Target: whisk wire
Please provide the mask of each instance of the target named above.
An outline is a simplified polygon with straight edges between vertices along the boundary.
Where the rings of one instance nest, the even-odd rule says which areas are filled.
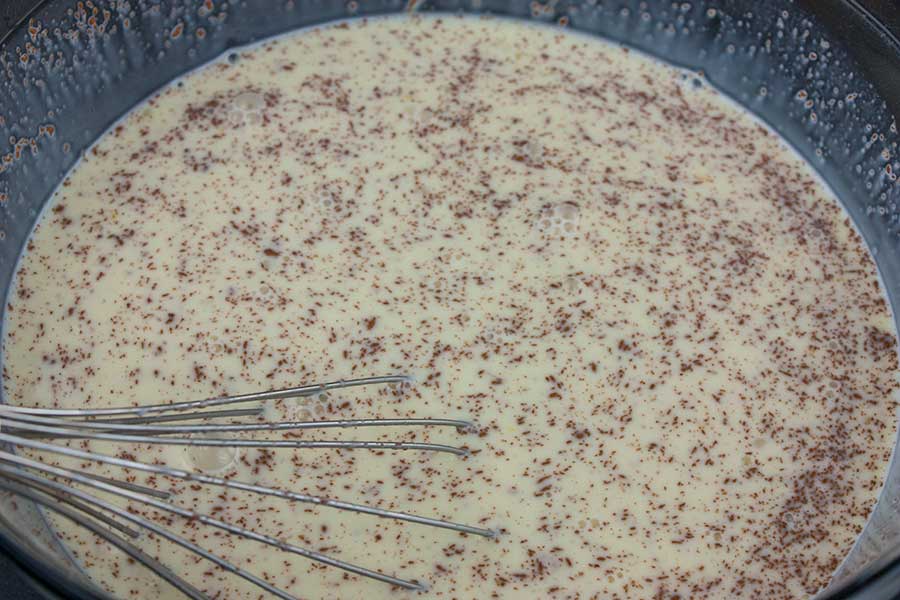
[[[451,427],[463,432],[472,430],[472,424],[466,420],[437,418],[357,419],[247,423],[165,424],[170,422],[242,417],[258,417],[265,414],[262,406],[243,409],[204,410],[211,408],[250,402],[261,403],[313,395],[343,388],[379,384],[403,384],[412,380],[406,375],[389,375],[306,385],[279,390],[149,406],[88,409],[53,409],[0,405],[0,441],[12,447],[27,448],[191,482],[429,526],[487,538],[496,537],[494,530],[315,495],[293,492],[163,465],[152,464],[46,442],[36,438],[63,438],[189,446],[311,449],[356,449],[386,451],[429,451],[468,456],[468,448],[420,442],[278,439],[248,439],[235,436],[244,433],[363,428],[407,427],[420,428]],[[153,532],[281,598],[289,599],[293,596],[151,521],[56,479],[59,478],[140,503],[370,579],[411,590],[423,591],[425,585],[358,566],[167,502],[170,492],[79,470],[50,465],[0,449],[0,489],[26,497],[69,518],[118,547],[193,599],[205,596],[127,540],[103,528],[107,525],[133,538],[138,532],[117,520],[121,519]],[[196,437],[205,434],[217,437]]]
[[[286,552],[297,554],[306,558],[359,575],[409,589],[422,589],[420,584],[400,579],[342,561],[321,553],[299,547],[279,539],[244,528],[201,513],[101,482],[80,476],[66,469],[47,465],[0,451],[0,459],[41,471],[142,503],[228,532],[243,537],[274,547]],[[69,486],[64,486],[46,479],[45,484],[57,487],[64,487],[66,492],[95,504],[99,503],[99,499]],[[0,472],[8,472],[9,467],[0,464]],[[23,477],[36,477],[29,473],[23,473]],[[118,515],[124,517],[124,511],[117,512]],[[106,504],[107,508],[115,505]]]
[[[32,473],[0,464],[0,474],[7,475],[11,473],[32,482],[40,481],[50,487],[72,495],[86,502],[104,509],[121,518],[129,521],[163,537],[176,544],[187,549],[271,593],[286,600],[297,600],[294,596],[272,585],[267,582],[187,540],[172,533],[150,520],[131,513],[74,487],[41,477]],[[115,486],[111,486],[85,478],[81,480],[77,475],[71,479],[116,494],[118,489],[123,495],[134,494]],[[10,459],[8,454],[0,452],[3,462],[13,462],[25,466],[31,466],[24,462]],[[35,468],[52,474],[54,469],[40,463],[36,463]],[[57,475],[68,478],[63,468]],[[207,598],[201,594],[199,598]],[[136,559],[147,565],[143,560]]]
[[[143,417],[156,413],[208,408],[218,406],[255,402],[265,402],[310,396],[345,388],[381,384],[404,384],[413,382],[409,375],[390,375],[334,381],[323,383],[305,385],[283,389],[190,401],[126,407],[83,409],[69,409],[26,407],[3,405],[5,411],[39,415],[84,417],[124,415],[134,414]]]
[[[33,480],[24,485],[17,483],[10,473],[6,472],[0,478],[0,489],[7,491],[28,499],[54,512],[60,514],[115,546],[152,571],[188,597],[194,600],[210,600],[207,596],[173,572],[167,567],[132,543],[117,535],[107,530],[92,520],[46,494],[43,495],[35,489]],[[290,595],[281,595],[286,600],[296,600]]]

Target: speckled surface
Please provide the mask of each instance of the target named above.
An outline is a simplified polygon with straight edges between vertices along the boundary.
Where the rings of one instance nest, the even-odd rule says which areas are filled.
[[[545,30],[522,36],[489,23],[433,29],[425,25],[370,26],[367,38],[354,38],[353,26],[266,46],[169,91],[103,141],[61,190],[28,255],[10,311],[6,385],[12,400],[96,405],[189,394],[197,396],[397,369],[420,376],[411,392],[354,394],[285,410],[285,415],[446,414],[474,417],[484,428],[469,444],[480,452],[456,464],[432,457],[332,455],[284,460],[266,451],[241,457],[232,475],[503,527],[501,540],[434,543],[434,533],[292,509],[192,493],[169,481],[191,505],[313,543],[390,571],[400,564],[434,583],[434,597],[527,593],[588,598],[602,582],[607,598],[666,593],[792,597],[822,586],[860,529],[876,495],[893,439],[894,337],[870,259],[840,210],[807,169],[776,137],[688,76],[596,43]],[[371,597],[383,591],[313,569],[307,581],[324,596]],[[304,562],[269,563],[240,544],[222,541],[220,547],[289,586]],[[229,598],[238,594],[229,578],[210,572],[202,584]],[[122,455],[198,461],[167,450],[132,448]],[[119,564],[116,585],[149,590],[136,573]],[[73,538],[87,562],[104,561],[89,541]]]

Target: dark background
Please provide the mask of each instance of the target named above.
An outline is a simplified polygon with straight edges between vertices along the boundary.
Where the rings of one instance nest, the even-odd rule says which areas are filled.
[[[9,30],[19,21],[23,18],[30,8],[38,4],[37,0],[0,0],[0,38],[6,35]]]
[[[47,597],[34,591],[34,586],[12,559],[0,551],[0,597],[4,600],[38,600]],[[27,14],[30,9],[38,4],[38,0],[0,0],[0,40]]]
[[[32,582],[9,556],[0,551],[0,599],[5,600],[45,600],[48,596],[35,591],[37,584]],[[29,11],[38,4],[40,0],[0,0],[0,39],[6,36],[9,31],[20,21],[24,18]]]
[[[35,591],[38,585],[20,569],[12,558],[0,551],[0,599],[5,600],[44,600],[50,596]],[[23,19],[32,8],[39,4],[41,0],[0,0],[0,39],[3,39],[12,28]],[[859,4],[867,8],[873,16],[879,20],[896,35],[900,36],[900,0],[858,0]],[[827,15],[820,14],[824,21],[828,21]],[[840,28],[840,24],[831,22],[831,25]]]

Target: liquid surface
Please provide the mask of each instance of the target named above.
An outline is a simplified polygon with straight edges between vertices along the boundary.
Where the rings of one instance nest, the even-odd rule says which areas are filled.
[[[846,216],[807,166],[769,130],[687,74],[618,47],[555,30],[502,21],[422,18],[359,22],[284,37],[192,74],[142,106],[99,142],[61,187],[25,253],[8,313],[3,380],[11,403],[73,407],[176,401],[366,375],[411,372],[418,380],[411,388],[369,388],[269,407],[268,416],[284,420],[413,416],[471,418],[479,432],[397,430],[302,433],[301,439],[379,439],[462,444],[474,450],[469,458],[415,452],[206,450],[73,442],[74,446],[214,473],[240,480],[498,528],[496,541],[134,473],[134,481],[177,492],[174,503],[343,559],[429,584],[432,598],[797,598],[820,590],[852,545],[876,499],[893,445],[897,361],[894,331],[872,262]],[[413,596],[173,516],[165,526],[303,598],[399,598]],[[123,597],[177,597],[175,592],[107,546],[60,518],[56,529],[94,579]],[[259,590],[155,537],[143,535],[139,544],[216,598],[257,598]],[[132,510],[158,519],[160,514],[134,503]],[[115,468],[91,467],[110,476],[123,477]]]

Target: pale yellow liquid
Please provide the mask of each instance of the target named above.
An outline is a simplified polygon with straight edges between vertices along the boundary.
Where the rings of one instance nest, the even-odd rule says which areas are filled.
[[[177,492],[175,503],[371,568],[429,583],[432,598],[795,598],[822,588],[859,533],[880,489],[893,441],[897,361],[890,315],[866,249],[829,192],[776,135],[704,85],[696,88],[684,73],[618,47],[553,29],[493,20],[404,18],[331,27],[282,38],[192,74],[138,109],[98,143],[60,188],[23,259],[6,327],[4,384],[11,403],[79,408],[183,400],[367,375],[410,372],[418,381],[408,391],[370,388],[266,409],[270,418],[456,417],[477,421],[481,435],[442,430],[360,430],[305,433],[301,439],[417,440],[466,445],[476,452],[469,458],[413,452],[250,450],[234,454],[126,444],[71,444],[117,455],[212,471],[240,480],[498,528],[503,535],[491,541],[430,528],[134,474],[135,481]],[[303,598],[404,598],[412,595],[174,517],[165,526]],[[123,598],[174,598],[176,593],[111,547],[56,517],[57,532],[94,579]],[[217,599],[258,598],[261,591],[166,542],[144,535],[139,544]],[[85,467],[119,478],[122,471],[84,463]]]

